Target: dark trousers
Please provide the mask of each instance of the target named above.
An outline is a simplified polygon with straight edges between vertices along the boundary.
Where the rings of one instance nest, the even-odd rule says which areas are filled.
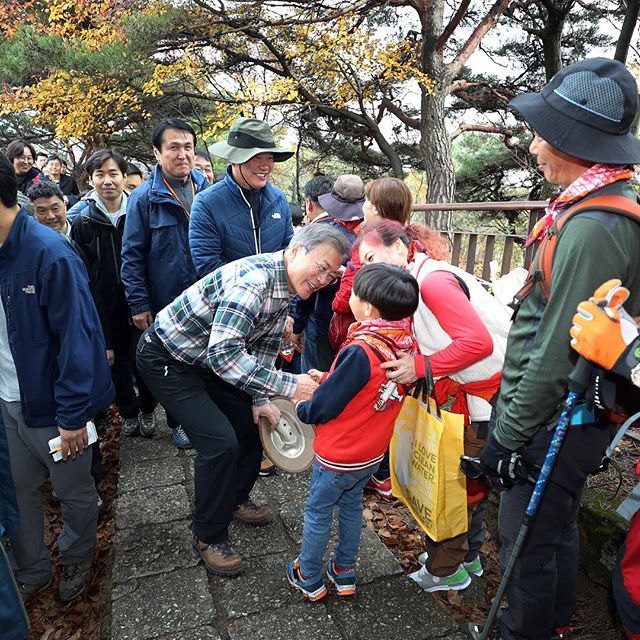
[[[193,518],[193,533],[203,542],[214,544],[228,539],[228,528],[234,508],[247,500],[258,476],[261,456],[261,446],[257,428],[253,421],[251,396],[222,380],[208,368],[186,365],[172,358],[151,327],[142,335],[137,350],[137,365],[140,373],[155,396],[175,417],[184,428],[197,454],[194,467],[195,502]]]
[[[126,326],[114,332],[112,347],[114,352],[114,363],[111,369],[111,375],[115,390],[115,402],[123,419],[135,418],[139,411],[150,414],[155,409],[156,403],[151,393],[144,382],[137,373],[135,362],[135,349],[139,332],[133,327]],[[138,388],[137,396],[134,387],[134,377]]]
[[[140,408],[143,413],[150,413],[156,406],[159,401],[152,393],[147,386],[142,376],[137,373],[136,354],[137,345],[143,332],[132,326],[133,335],[132,343],[130,351],[133,365],[133,369],[136,381],[140,403]],[[173,430],[179,425],[179,421],[163,406],[166,414],[168,427]],[[146,409],[151,406],[154,407],[148,410]]]
[[[507,640],[549,640],[555,628],[569,625],[575,608],[577,593],[579,542],[576,520],[583,488],[588,474],[597,470],[612,434],[609,424],[593,424],[569,427],[544,494],[517,561],[507,589],[508,607],[499,620],[501,635]],[[525,511],[533,490],[533,484],[517,486],[501,494],[499,517],[499,530],[502,542],[501,564],[504,571],[522,523]],[[526,461],[541,466],[553,434],[542,426],[522,453]]]

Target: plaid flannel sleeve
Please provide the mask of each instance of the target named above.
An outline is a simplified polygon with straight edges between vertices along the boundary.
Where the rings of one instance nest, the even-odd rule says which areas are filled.
[[[214,315],[207,350],[207,365],[218,375],[229,383],[253,396],[255,405],[265,404],[269,397],[277,396],[292,397],[297,385],[295,375],[275,370],[274,365],[280,342],[281,335],[277,335],[280,324],[277,317],[270,321],[271,327],[252,348],[252,353],[248,352],[247,343],[256,329],[256,320],[259,316],[265,292],[249,284],[243,284],[233,288],[229,295],[219,303]],[[286,318],[286,306],[283,314],[278,313],[278,317]]]

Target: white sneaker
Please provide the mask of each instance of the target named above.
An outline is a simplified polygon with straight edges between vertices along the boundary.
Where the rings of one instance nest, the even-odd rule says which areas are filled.
[[[462,566],[466,569],[468,573],[473,575],[477,577],[481,577],[484,573],[479,554],[475,560],[467,562],[465,561]],[[421,565],[425,565],[428,558],[428,554],[426,551],[418,555],[417,560]]]
[[[424,566],[419,570],[410,574],[410,578],[420,586],[424,591],[429,592],[452,590],[456,591],[466,589],[471,583],[471,578],[464,567],[460,565],[457,571],[453,575],[440,577],[432,575]]]

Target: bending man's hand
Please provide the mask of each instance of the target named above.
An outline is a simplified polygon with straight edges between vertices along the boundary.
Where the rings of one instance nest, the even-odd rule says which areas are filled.
[[[387,378],[401,384],[410,384],[414,382],[418,379],[415,366],[414,356],[407,353],[396,360],[381,363],[380,367],[387,370]]]
[[[73,459],[75,459],[78,452],[81,456],[88,445],[88,439],[87,430],[86,426],[81,429],[75,430],[66,430],[60,427],[58,429],[61,440],[61,452],[63,460],[66,461],[69,456]]]
[[[296,376],[298,382],[295,393],[292,399],[295,400],[309,400],[319,385],[310,375],[304,374],[300,374]]]
[[[261,417],[265,417],[269,422],[271,427],[271,431],[275,430],[279,422],[281,413],[279,409],[273,404],[270,402],[260,406],[253,406],[252,409],[254,423],[258,425]]]

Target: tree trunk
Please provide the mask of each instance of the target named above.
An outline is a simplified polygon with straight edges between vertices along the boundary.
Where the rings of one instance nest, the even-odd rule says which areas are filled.
[[[640,0],[627,0],[627,6],[623,23],[617,43],[614,58],[622,63],[626,63],[629,48],[639,15],[640,9]]]
[[[556,3],[547,1],[544,5],[547,11],[547,18],[544,30],[544,36],[542,39],[544,58],[545,73],[547,82],[562,68],[561,49],[561,42],[564,24],[567,16],[574,3],[573,0],[563,0]]]
[[[436,43],[443,29],[444,0],[429,0],[420,5],[419,13],[422,33],[421,70],[435,81],[432,95],[421,87],[420,149],[425,161],[427,189],[426,201],[431,203],[452,202],[455,189],[455,182],[449,134],[446,128],[445,101],[449,93],[451,78],[442,57],[442,52],[436,49]],[[450,214],[445,212],[428,218],[442,230],[450,230]]]

